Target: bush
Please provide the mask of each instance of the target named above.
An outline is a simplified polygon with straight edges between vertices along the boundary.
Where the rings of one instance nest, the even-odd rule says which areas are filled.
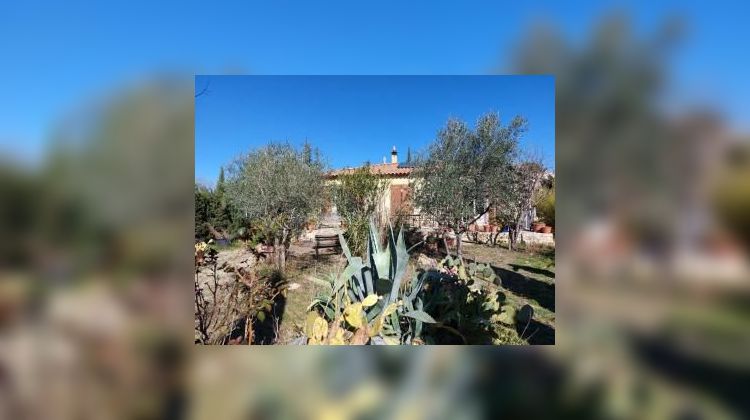
[[[550,226],[555,226],[555,191],[553,188],[543,195],[537,202],[537,214],[540,219],[545,223]]]

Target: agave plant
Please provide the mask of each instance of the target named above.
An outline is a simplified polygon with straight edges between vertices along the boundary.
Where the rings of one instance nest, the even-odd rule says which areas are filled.
[[[360,257],[352,255],[343,236],[338,236],[348,263],[342,274],[329,276],[326,280],[315,280],[326,288],[310,305],[305,330],[309,344],[411,344],[420,342],[424,323],[435,323],[434,319],[424,311],[421,290],[429,274],[418,275],[410,282],[404,283],[409,255],[401,230],[397,236],[389,225],[388,241],[383,248],[377,231],[371,220],[365,261]]]

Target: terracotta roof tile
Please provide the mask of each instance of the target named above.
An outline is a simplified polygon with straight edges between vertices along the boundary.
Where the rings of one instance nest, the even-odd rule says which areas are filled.
[[[411,167],[401,167],[396,163],[387,163],[385,164],[378,164],[370,165],[370,169],[371,173],[376,175],[397,176],[408,176],[415,169]],[[351,174],[358,168],[342,168],[344,169],[333,170],[326,175],[330,178],[334,178],[340,175]]]

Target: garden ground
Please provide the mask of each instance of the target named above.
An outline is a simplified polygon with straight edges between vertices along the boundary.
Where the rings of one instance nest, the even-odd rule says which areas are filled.
[[[499,284],[486,285],[490,289],[500,289],[516,308],[528,304],[534,308],[534,320],[522,330],[516,331],[522,340],[531,344],[554,344],[555,322],[555,271],[554,248],[545,247],[520,251],[511,251],[500,247],[468,243],[464,243],[464,259],[491,264],[499,278]],[[303,241],[293,246],[290,250],[286,275],[289,286],[283,311],[279,316],[277,344],[290,344],[298,337],[303,329],[309,306],[320,287],[312,278],[322,278],[331,273],[340,273],[347,263],[341,254],[323,255],[316,261],[311,242]],[[415,251],[410,259],[409,269],[412,273],[418,269],[419,261],[424,257]],[[414,277],[410,272],[406,278]]]

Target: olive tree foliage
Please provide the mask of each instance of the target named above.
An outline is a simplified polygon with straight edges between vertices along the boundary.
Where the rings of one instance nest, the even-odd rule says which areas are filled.
[[[266,146],[236,158],[227,169],[226,193],[235,207],[255,226],[274,239],[275,261],[277,268],[281,270],[285,268],[286,252],[293,236],[300,232],[310,219],[318,215],[322,207],[324,196],[323,172],[324,166],[320,159],[308,160],[306,156],[287,143],[271,143]]]
[[[424,155],[417,160],[413,183],[414,201],[421,211],[433,217],[441,226],[452,229],[456,235],[456,254],[461,256],[461,239],[468,227],[491,208],[499,196],[495,192],[496,187],[507,181],[511,175],[509,169],[517,153],[519,139],[526,130],[526,120],[518,115],[506,125],[502,125],[498,113],[487,113],[479,118],[474,129],[458,119],[450,119],[440,131]]]
[[[506,175],[504,182],[498,184],[494,190],[496,218],[500,225],[509,226],[509,249],[514,249],[518,240],[521,229],[522,216],[533,209],[546,169],[539,158],[529,157],[513,162],[505,169]]]
[[[369,233],[369,222],[376,212],[387,186],[387,182],[372,174],[370,164],[366,165],[350,173],[342,175],[338,178],[339,182],[332,187],[332,196],[338,212],[346,225],[346,237],[349,247],[353,253],[365,256],[366,246]]]

